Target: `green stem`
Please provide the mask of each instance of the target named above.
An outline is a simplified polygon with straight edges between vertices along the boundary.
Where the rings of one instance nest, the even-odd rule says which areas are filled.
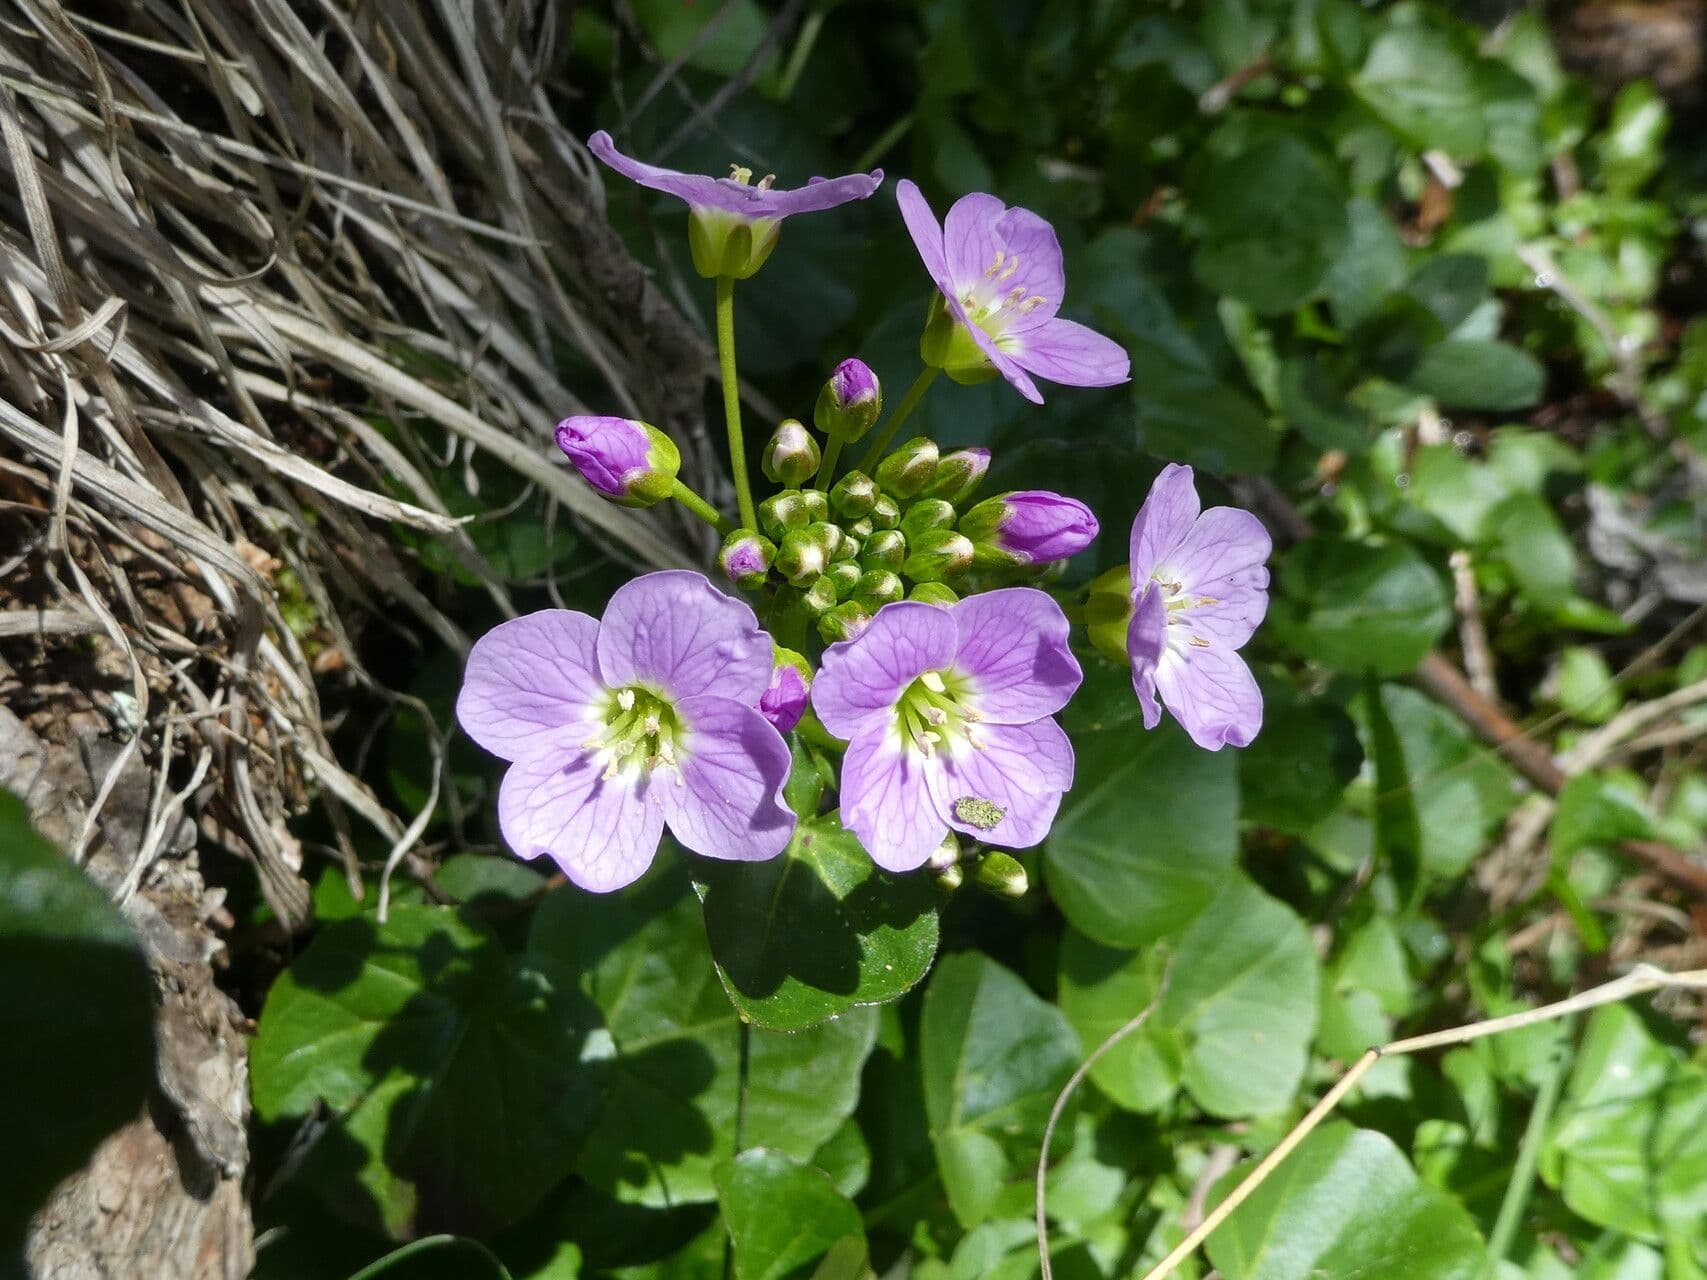
[[[734,531],[737,526],[731,521],[716,510],[709,502],[686,485],[678,477],[673,486],[672,497],[689,511],[711,525],[720,533],[726,535]]]
[[[835,481],[835,470],[843,442],[840,436],[830,434],[816,475],[819,481],[819,487],[827,490]]]
[[[742,528],[757,529],[758,522],[752,497],[743,442],[738,379],[736,370],[733,296],[734,278],[720,275],[716,282],[716,326],[723,395],[733,477]]]
[[[1486,1277],[1494,1277],[1508,1254],[1518,1232],[1533,1185],[1540,1150],[1573,1055],[1572,1049],[1578,1018],[1574,1013],[1562,1022],[1559,1053],[1541,1083],[1522,1138],[1509,1182],[1489,1238]]]
[[[809,14],[802,24],[799,35],[792,50],[777,89],[778,100],[787,103],[812,53],[825,21],[825,10],[819,9]]]
[[[893,440],[899,429],[915,409],[941,370],[935,367],[925,367],[915,380],[874,440],[859,464],[861,470],[869,473]]]

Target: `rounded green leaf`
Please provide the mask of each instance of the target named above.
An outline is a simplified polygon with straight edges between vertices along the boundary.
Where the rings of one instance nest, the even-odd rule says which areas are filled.
[[[732,1245],[734,1268],[737,1280],[783,1280],[819,1258],[848,1237],[863,1242],[863,1223],[859,1212],[824,1173],[775,1150],[755,1148],[719,1165],[715,1172],[718,1202]]]
[[[968,1228],[985,1218],[1004,1184],[1028,1170],[1036,1158],[1048,1112],[1080,1057],[1079,1038],[1060,1010],[1036,996],[1019,977],[979,953],[960,953],[941,960],[925,993],[920,1034],[920,1056],[926,1111],[941,1177],[954,1214]]]
[[[1211,901],[1236,859],[1238,796],[1236,754],[1202,752],[1171,722],[1154,733],[1141,733],[1126,725],[1073,736],[1077,759],[1075,786],[1067,795],[1044,850],[1049,891],[1069,920],[1080,931],[1111,946],[1138,946],[1184,925]]]
[[[22,802],[0,790],[0,1027],[0,1079],[6,1087],[6,1155],[0,1159],[0,1267],[21,1248],[28,1219],[62,1179],[78,1170],[105,1136],[140,1113],[153,1075],[153,984],[147,963],[129,927],[98,886],[31,828]]]
[[[780,1031],[803,1030],[861,1005],[883,1004],[897,999],[923,978],[935,953],[938,937],[937,892],[928,875],[892,876],[878,869],[856,839],[831,816],[801,822],[785,855],[760,864],[697,861],[695,869],[712,954],[729,1000],[754,1025]]]
[[[1164,971],[1170,975],[1164,996],[1140,1031],[1126,1037],[1099,1060],[1090,1075],[1103,1091],[1129,1110],[1158,1111],[1183,1087],[1204,1110],[1229,1118],[1282,1111],[1292,1100],[1302,1078],[1318,1015],[1319,982],[1317,957],[1304,923],[1241,875],[1233,877],[1211,905],[1176,936],[1138,952],[1104,947],[1076,932],[1069,932],[1061,950],[1060,1005],[1087,1045],[1099,1044],[1152,1002]]]
[[[1305,699],[1283,682],[1264,682],[1264,726],[1254,741],[1237,755],[1241,816],[1247,821],[1302,836],[1337,807],[1347,784],[1356,776],[1364,760],[1354,723],[1344,710],[1321,698]]]
[[[395,904],[385,925],[364,916],[327,927],[276,982],[266,1001],[250,1059],[255,1114],[269,1122],[300,1120],[323,1102],[336,1118],[304,1163],[300,1176],[336,1210],[402,1238],[428,1225],[486,1232],[522,1216],[571,1170],[600,1103],[599,1073],[580,1064],[598,1015],[572,987],[560,987],[508,955],[492,935],[452,908]]]
[[[1310,1135],[1209,1239],[1206,1252],[1225,1280],[1318,1280],[1322,1277],[1401,1277],[1405,1280],[1479,1280],[1486,1264],[1486,1250],[1469,1215],[1456,1200],[1420,1181],[1401,1151],[1385,1135],[1332,1121]],[[1248,1165],[1229,1174],[1218,1189],[1223,1196],[1248,1172]]]
[[[1301,655],[1342,671],[1397,675],[1410,671],[1443,635],[1452,620],[1451,600],[1439,575],[1405,542],[1368,544],[1340,538],[1320,537],[1308,540],[1292,551],[1280,573],[1280,592],[1271,609],[1270,623],[1282,640]]]

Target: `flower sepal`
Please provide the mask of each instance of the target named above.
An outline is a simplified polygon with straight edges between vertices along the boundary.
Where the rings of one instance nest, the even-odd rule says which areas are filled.
[[[1132,577],[1129,565],[1119,565],[1105,572],[1092,581],[1084,609],[1088,638],[1100,653],[1122,666],[1131,666],[1131,660],[1127,647],[1127,629],[1132,616]]]
[[[940,369],[959,385],[974,385],[993,379],[999,371],[968,330],[948,309],[942,295],[933,295],[919,347],[920,358],[926,366]]]
[[[688,229],[690,252],[697,273],[707,279],[726,277],[739,280],[751,278],[764,265],[780,238],[781,218],[753,218],[712,207],[694,206],[690,209]]]

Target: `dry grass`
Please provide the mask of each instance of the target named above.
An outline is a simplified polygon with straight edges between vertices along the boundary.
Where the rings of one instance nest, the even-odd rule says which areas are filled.
[[[603,221],[600,180],[547,93],[556,6],[486,0],[143,0],[75,12],[54,0],[0,0],[0,132],[11,182],[0,182],[0,658],[8,701],[51,721],[56,701],[92,698],[87,682],[52,683],[52,656],[95,650],[97,673],[120,686],[92,699],[122,747],[108,780],[139,754],[155,776],[148,831],[162,834],[186,811],[256,863],[269,902],[293,926],[306,918],[309,897],[285,818],[312,796],[325,801],[341,833],[352,811],[385,834],[395,866],[425,824],[388,810],[329,748],[315,678],[332,671],[406,707],[362,670],[354,637],[373,624],[462,650],[469,640],[435,605],[391,529],[400,524],[435,536],[507,612],[509,593],[435,489],[433,472],[479,451],[516,472],[612,552],[638,565],[682,563],[704,549],[678,524],[602,505],[553,456],[550,425],[588,400],[654,420],[688,442],[688,464],[713,491],[701,409],[709,362],[704,340],[622,250]],[[287,626],[281,594],[312,610],[312,633]],[[159,845],[143,847],[126,882],[132,892]]]

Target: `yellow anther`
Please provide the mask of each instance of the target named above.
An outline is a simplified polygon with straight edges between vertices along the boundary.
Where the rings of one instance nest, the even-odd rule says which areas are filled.
[[[919,678],[924,687],[934,693],[945,693],[946,685],[940,672],[934,670],[925,673]]]
[[[635,703],[635,694],[632,688],[624,688],[617,693],[616,700],[618,707],[625,712],[631,711]]]
[[[1046,303],[1047,299],[1041,295],[1034,294],[1024,299],[1019,308],[1022,314],[1028,314]]]
[[[744,185],[750,184],[752,177],[752,171],[748,168],[732,163],[730,167],[730,179]]]
[[[1002,269],[1005,255],[1004,250],[997,248],[992,264],[984,272],[985,277],[993,279]]]
[[[1194,634],[1190,638],[1189,642],[1192,647],[1202,648],[1206,649],[1211,647],[1211,642],[1203,637]]]
[[[774,174],[766,174],[757,184],[758,189],[763,190],[769,190],[774,184],[776,179]]]
[[[1006,281],[1014,275],[1019,268],[1020,260],[1018,255],[1014,254],[1008,258],[1005,266],[996,278],[998,283]]]

